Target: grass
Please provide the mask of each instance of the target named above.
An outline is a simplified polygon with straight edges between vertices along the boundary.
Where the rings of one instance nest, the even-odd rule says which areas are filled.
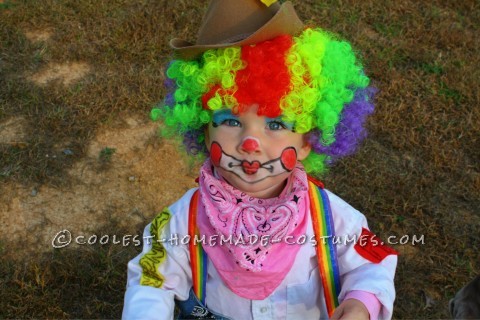
[[[117,149],[113,148],[106,147],[100,151],[99,158],[101,162],[108,162],[110,161],[113,154],[114,154],[116,150]]]
[[[448,301],[460,287],[480,272],[478,249],[480,245],[480,107],[479,80],[480,51],[478,44],[480,13],[478,1],[366,1],[293,1],[300,16],[306,21],[333,31],[350,40],[363,58],[367,73],[380,90],[376,111],[369,124],[370,138],[356,155],[338,163],[324,179],[328,187],[367,215],[371,229],[382,235],[425,235],[425,245],[403,246],[396,276],[397,297],[394,318],[448,318]],[[164,64],[170,54],[167,41],[174,36],[193,39],[205,1],[127,1],[123,0],[41,1],[12,0],[0,2],[0,123],[17,116],[26,120],[24,141],[20,144],[0,143],[0,183],[17,182],[27,186],[38,185],[68,185],[68,169],[85,156],[87,147],[100,128],[121,126],[123,116],[130,114],[147,116],[152,105],[161,100]],[[56,250],[24,260],[2,259],[0,263],[0,318],[120,318],[125,282],[126,262],[135,256],[139,248],[110,245]],[[58,80],[39,86],[28,79],[31,75],[57,61],[86,62],[93,71],[72,85],[66,87]],[[52,35],[47,41],[33,42],[26,37],[26,31],[51,29]],[[11,257],[16,248],[2,239],[1,245],[3,257]],[[105,147],[98,156],[107,162],[116,150]],[[122,230],[112,223],[107,229],[120,235]]]
[[[0,285],[0,302],[2,318],[83,318],[87,319],[100,318],[120,318],[121,314],[126,277],[125,270],[125,263],[128,259],[137,254],[134,247],[122,247],[97,245],[74,250],[62,249],[55,250],[50,254],[27,263],[21,263],[2,260],[0,274],[2,278]]]

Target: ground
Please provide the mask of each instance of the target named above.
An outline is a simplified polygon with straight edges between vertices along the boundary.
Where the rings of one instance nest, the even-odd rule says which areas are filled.
[[[172,203],[195,183],[198,165],[188,161],[176,142],[158,137],[159,124],[149,121],[149,110],[163,98],[164,63],[171,57],[167,41],[174,36],[192,39],[206,3],[200,0],[184,1],[45,1],[38,3],[2,0],[0,4],[0,207],[0,318],[116,318],[120,316],[126,276],[126,263],[141,250],[133,240],[162,208]],[[372,230],[385,240],[407,242],[391,244],[400,254],[396,280],[397,295],[394,318],[448,318],[448,300],[467,282],[479,273],[480,219],[480,149],[479,32],[480,10],[478,1],[402,1],[333,1],[293,1],[302,19],[310,25],[319,25],[349,40],[358,51],[375,86],[379,89],[375,113],[368,122],[369,137],[357,154],[340,161],[322,179],[328,187],[366,215]],[[73,242],[68,246],[61,243],[70,233]]]

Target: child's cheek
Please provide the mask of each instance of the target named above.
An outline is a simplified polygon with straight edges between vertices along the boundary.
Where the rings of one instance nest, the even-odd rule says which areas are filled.
[[[221,145],[214,141],[211,146],[210,151],[210,157],[212,162],[214,166],[218,167],[220,164],[220,160],[222,156],[222,150]]]
[[[294,169],[297,161],[297,156],[296,149],[293,147],[289,147],[285,149],[284,149],[281,155],[280,159],[283,166],[286,170],[291,171]]]

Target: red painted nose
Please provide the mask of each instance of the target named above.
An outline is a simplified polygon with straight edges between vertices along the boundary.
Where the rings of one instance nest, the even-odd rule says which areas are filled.
[[[241,148],[245,151],[250,153],[256,151],[259,147],[259,146],[258,142],[254,139],[249,138],[244,140],[241,146]]]

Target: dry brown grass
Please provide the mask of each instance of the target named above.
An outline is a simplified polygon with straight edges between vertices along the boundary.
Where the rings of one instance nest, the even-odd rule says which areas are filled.
[[[393,235],[425,235],[425,244],[395,246],[401,253],[396,279],[397,296],[394,318],[447,318],[447,300],[471,278],[480,273],[480,94],[479,90],[480,40],[480,4],[476,0],[454,1],[372,1],[337,0],[323,1],[293,1],[301,17],[306,21],[333,31],[350,40],[362,55],[367,72],[380,90],[375,114],[370,120],[370,138],[356,155],[338,163],[324,179],[328,187],[367,215],[372,229],[384,239]],[[92,142],[106,128],[116,132],[128,127],[127,116],[146,117],[152,105],[162,99],[163,65],[169,55],[168,41],[173,35],[193,39],[205,2],[200,0],[158,1],[91,0],[75,1],[6,1],[0,3],[0,194],[5,195],[13,183],[28,189],[44,186],[64,191],[76,185],[69,172],[87,157]],[[0,318],[116,318],[120,316],[125,282],[126,263],[139,249],[134,247],[99,246],[86,249],[54,250],[22,262],[2,258],[0,265]],[[132,232],[113,219],[93,232],[118,234]],[[9,257],[27,248],[11,244],[23,240],[2,238],[3,257]],[[80,77],[72,77],[72,71],[58,72],[58,66],[71,66],[75,63],[86,66]],[[97,166],[111,175],[119,170],[115,153],[113,166]],[[40,86],[30,79],[42,72],[50,75]],[[3,196],[0,208],[10,208],[9,199]],[[1,222],[9,215],[9,210],[0,211]],[[137,153],[143,155],[144,149],[140,145]],[[146,222],[155,212],[147,212]],[[52,224],[47,218],[41,226]],[[129,154],[125,159],[138,159]],[[171,164],[162,170],[171,170]]]

